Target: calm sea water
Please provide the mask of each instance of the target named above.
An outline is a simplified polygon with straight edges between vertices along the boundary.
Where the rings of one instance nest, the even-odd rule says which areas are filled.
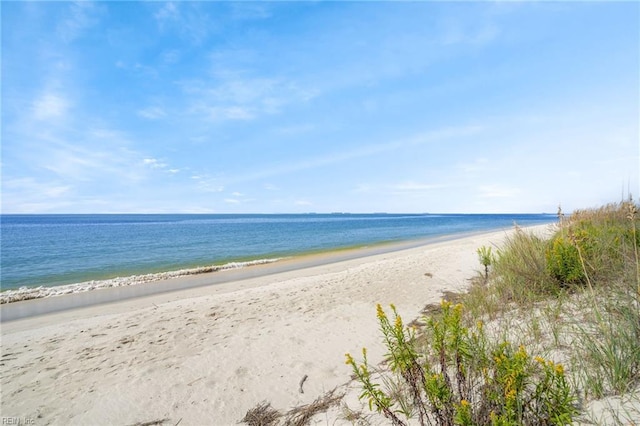
[[[251,215],[191,215],[0,215],[1,247],[1,290],[23,287],[52,286],[95,280],[241,261],[276,258],[310,252],[396,241],[419,239],[444,235],[511,227],[515,223],[523,226],[554,222],[554,215],[435,215],[357,214]]]

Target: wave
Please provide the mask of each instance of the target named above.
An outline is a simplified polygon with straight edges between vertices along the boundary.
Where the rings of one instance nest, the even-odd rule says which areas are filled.
[[[267,259],[260,259],[242,262],[232,262],[221,265],[213,265],[165,272],[136,275],[125,277],[119,277],[103,280],[94,280],[72,284],[50,287],[38,286],[40,287],[21,287],[18,289],[7,290],[0,293],[0,304],[9,303],[33,299],[43,298],[83,292],[99,289],[113,287],[122,287],[181,277],[241,268],[272,263],[282,260],[283,258],[269,258]]]

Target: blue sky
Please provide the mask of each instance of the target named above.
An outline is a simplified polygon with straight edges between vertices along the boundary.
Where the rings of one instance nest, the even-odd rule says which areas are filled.
[[[328,212],[555,212],[560,203],[566,211],[619,200],[624,192],[639,196],[640,4],[631,2],[176,2],[2,2],[2,212],[7,213],[153,213],[188,212],[241,213]]]

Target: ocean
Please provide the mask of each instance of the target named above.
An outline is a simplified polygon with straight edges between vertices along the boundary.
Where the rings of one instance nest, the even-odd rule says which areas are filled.
[[[541,214],[486,214],[468,215],[446,214],[161,214],[57,215],[0,215],[1,262],[0,277],[2,291],[24,287],[50,287],[83,282],[178,270],[213,265],[225,265],[233,262],[234,266],[309,253],[466,233],[508,228],[516,224],[523,226],[551,223],[556,219],[555,215]]]

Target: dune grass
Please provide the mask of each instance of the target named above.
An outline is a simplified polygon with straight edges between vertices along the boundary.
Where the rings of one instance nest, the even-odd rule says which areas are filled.
[[[378,320],[389,354],[381,366],[369,365],[364,348],[360,361],[347,353],[347,362],[353,369],[353,377],[361,386],[360,399],[367,402],[370,410],[381,414],[393,425],[497,425],[634,424],[640,421],[640,242],[638,205],[631,200],[597,208],[580,210],[566,218],[560,210],[558,224],[545,235],[529,233],[519,228],[499,247],[480,247],[477,252],[481,268],[466,294],[446,294],[442,305],[424,307],[424,317],[405,325],[392,305],[392,318],[379,305]],[[293,410],[285,420],[264,405],[256,408],[267,422],[251,423],[249,412],[243,421],[250,424],[280,424],[278,420],[292,421]],[[368,424],[364,417],[349,410],[343,420],[359,424]],[[309,424],[311,415],[296,416],[300,424]],[[332,405],[338,404],[339,398],[330,398]]]
[[[566,219],[559,211],[559,223],[546,237],[519,229],[496,250],[484,247],[478,249],[479,263],[483,266],[467,294],[457,296],[458,306],[445,301],[440,309],[425,309],[429,316],[405,328],[397,314],[391,322],[379,307],[378,318],[388,351],[390,369],[381,372],[368,364],[365,351],[361,362],[348,355],[347,359],[363,389],[361,397],[393,424],[400,425],[410,422],[439,425],[470,424],[569,424],[576,421],[627,425],[640,417],[640,343],[640,265],[638,253],[640,247],[638,206],[630,200],[593,209],[577,211]],[[601,398],[610,413],[606,420],[598,419],[588,408]],[[630,403],[605,404],[612,396]],[[380,383],[373,381],[372,371],[384,375]]]

